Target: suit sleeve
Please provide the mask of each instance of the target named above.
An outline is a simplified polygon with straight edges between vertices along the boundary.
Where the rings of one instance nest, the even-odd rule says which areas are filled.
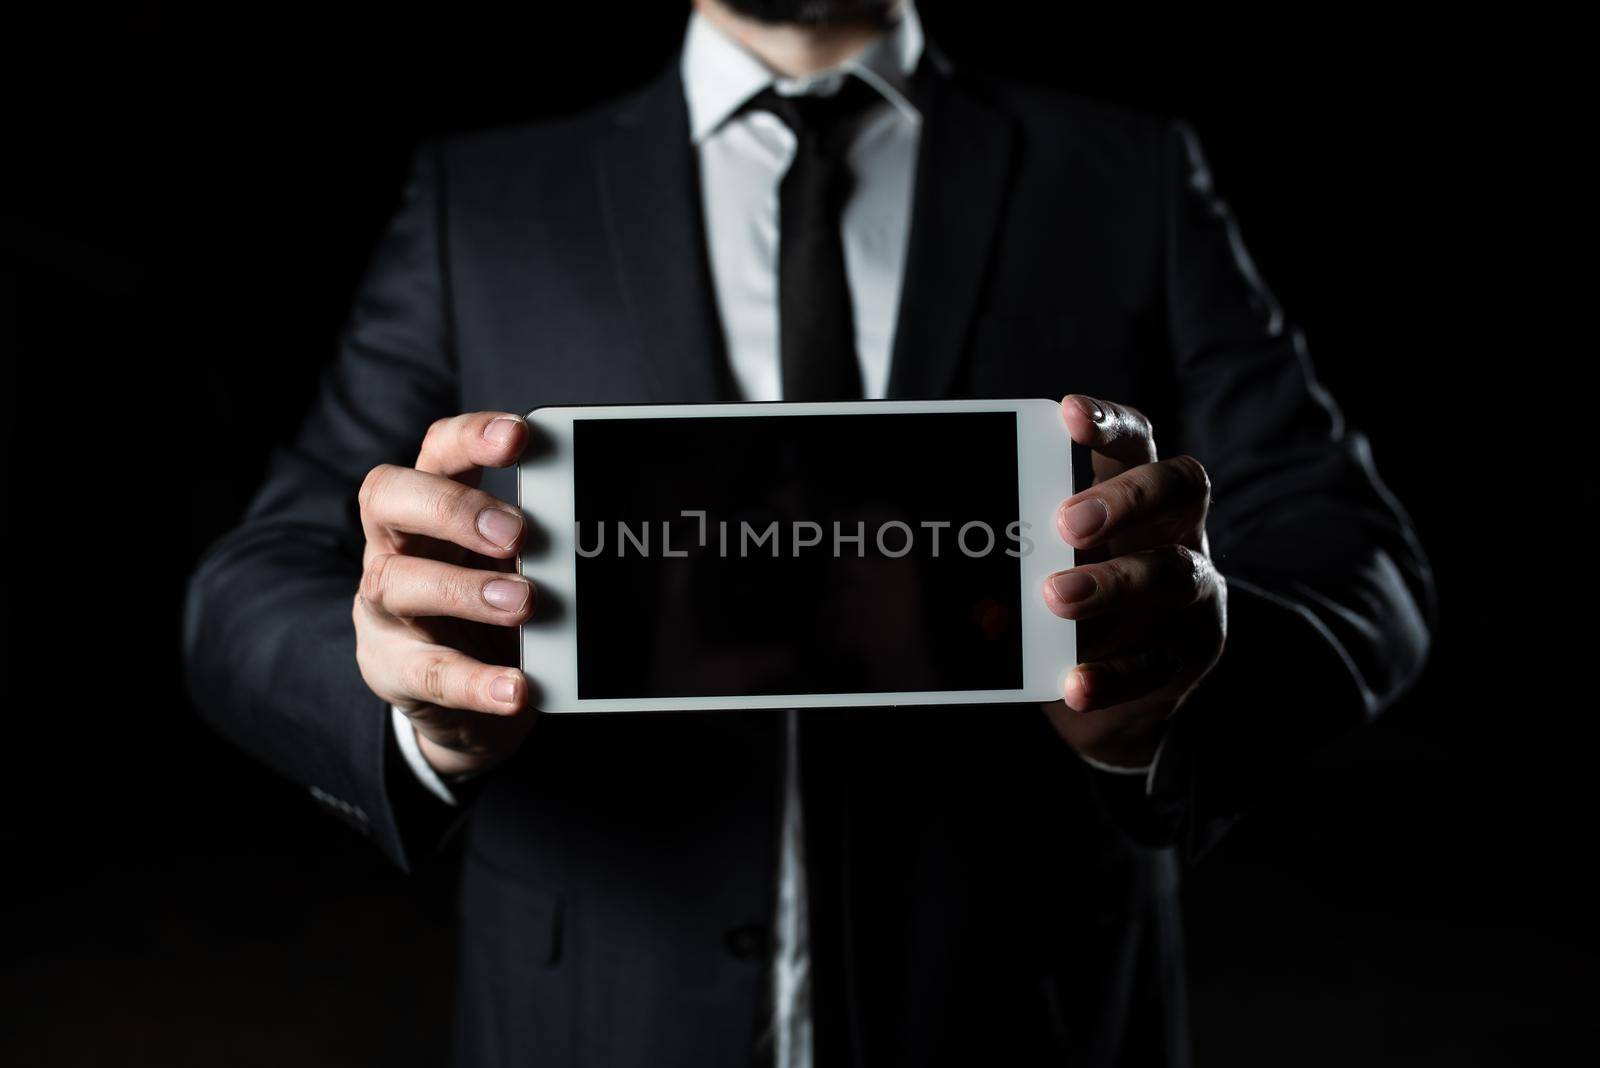
[[[1236,817],[1322,747],[1380,713],[1417,680],[1426,659],[1437,612],[1432,572],[1404,510],[1378,477],[1368,439],[1346,423],[1334,398],[1317,382],[1301,333],[1289,326],[1252,265],[1227,206],[1218,198],[1196,136],[1184,123],[1165,130],[1163,271],[1177,410],[1176,427],[1155,427],[1163,456],[1185,451],[1203,462],[1213,482],[1208,528],[1212,557],[1228,584],[1228,631],[1222,658],[1175,714],[1146,797],[1126,784],[1103,784],[1104,794],[1135,835],[1156,844],[1180,843],[1191,860],[1205,852]]]
[[[296,436],[272,455],[268,474],[240,525],[208,549],[190,579],[185,608],[185,656],[189,690],[203,718],[231,740],[294,782],[370,838],[401,868],[408,868],[435,844],[455,818],[452,810],[428,796],[403,763],[390,724],[390,707],[367,688],[357,668],[352,612],[364,548],[356,495],[366,472],[379,463],[412,464],[430,423],[457,410],[457,396],[442,243],[444,197],[438,149],[430,146],[416,154],[400,205],[377,248],[339,341],[338,351]]]

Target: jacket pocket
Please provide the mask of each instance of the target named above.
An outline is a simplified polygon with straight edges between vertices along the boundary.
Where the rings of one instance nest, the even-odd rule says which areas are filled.
[[[555,891],[511,875],[476,856],[469,856],[463,870],[460,902],[463,939],[474,938],[490,949],[505,955],[508,962],[530,967],[554,968],[560,963],[564,945],[565,897]]]
[[[570,1064],[575,1047],[576,1027],[574,986],[576,970],[569,958],[565,895],[507,874],[470,854],[464,866],[460,899],[461,930],[457,1014],[457,1056],[462,1065],[538,1064]]]

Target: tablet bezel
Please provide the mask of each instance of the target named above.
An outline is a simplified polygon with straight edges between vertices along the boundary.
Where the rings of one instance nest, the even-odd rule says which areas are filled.
[[[519,635],[520,666],[531,682],[537,708],[550,713],[617,712],[1012,703],[1058,700],[1067,674],[1076,663],[1075,623],[1050,613],[1042,594],[1048,575],[1073,566],[1073,549],[1058,534],[1055,519],[1060,504],[1072,494],[1071,441],[1056,400],[1016,400],[866,401],[811,403],[666,404],[546,407],[527,413],[533,443],[517,468],[518,506],[528,519],[530,536],[518,560],[519,571],[539,590],[535,610]],[[961,413],[998,411],[1017,415],[1019,513],[1032,548],[1020,558],[1023,685],[1015,689],[604,699],[583,699],[578,696],[576,613],[573,609],[576,578],[573,425],[576,420],[773,417],[857,414]]]

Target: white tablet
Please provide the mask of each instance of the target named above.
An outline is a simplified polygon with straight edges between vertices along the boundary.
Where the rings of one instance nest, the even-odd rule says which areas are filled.
[[[1073,552],[1058,535],[1054,515],[1072,491],[1071,443],[1057,402],[1043,399],[567,407],[530,412],[531,442],[518,471],[519,504],[531,524],[519,567],[538,589],[536,610],[521,632],[521,665],[534,684],[538,707],[553,713],[1053,701],[1076,658],[1074,624],[1050,613],[1041,594],[1049,574],[1073,566]]]

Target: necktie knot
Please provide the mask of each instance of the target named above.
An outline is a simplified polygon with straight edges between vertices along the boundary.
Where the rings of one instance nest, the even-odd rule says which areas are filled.
[[[841,156],[859,117],[882,97],[869,85],[856,76],[848,75],[837,92],[830,94],[783,95],[771,85],[751,98],[741,110],[764,110],[778,117],[794,134],[802,151],[816,152],[833,157]]]

